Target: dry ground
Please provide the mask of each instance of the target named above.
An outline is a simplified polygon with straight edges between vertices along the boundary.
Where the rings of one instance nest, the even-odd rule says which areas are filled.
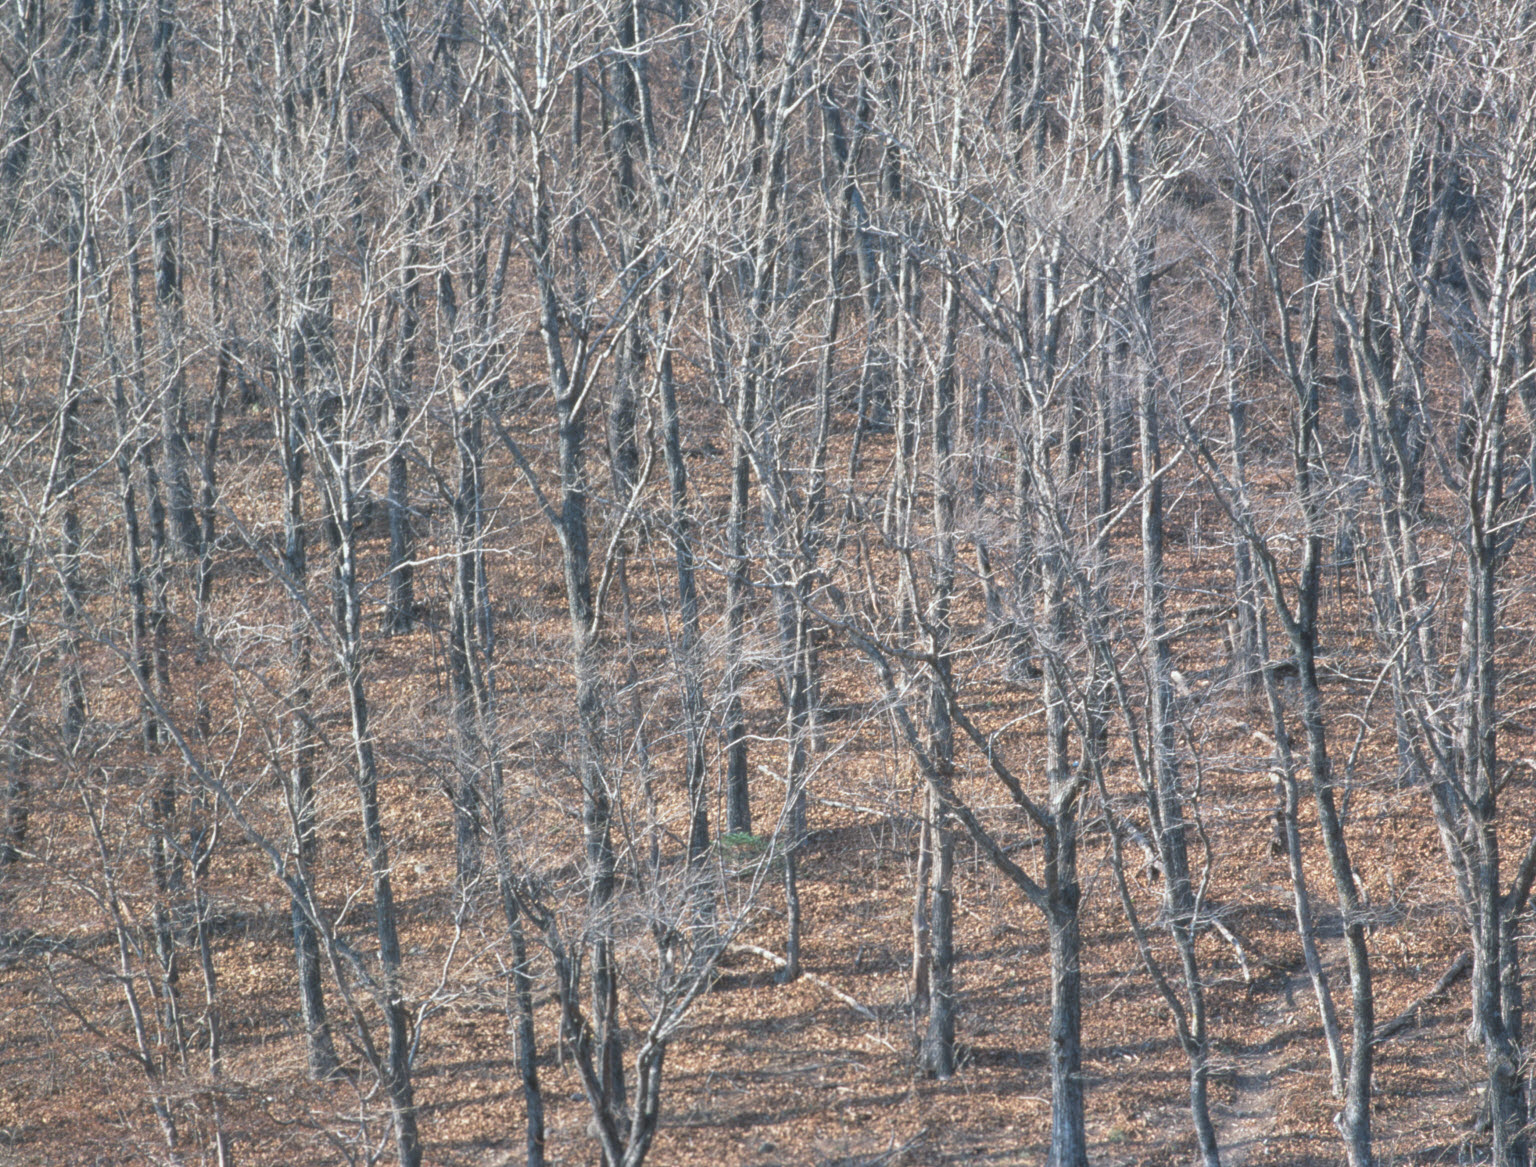
[[[667,1057],[664,1127],[649,1161],[661,1165],[1039,1164],[1048,1134],[1046,937],[1038,915],[963,842],[957,876],[961,1067],[951,1082],[918,1076],[906,1000],[916,789],[883,720],[854,718],[828,726],[829,753],[814,777],[803,881],[809,971],[867,1007],[863,1014],[809,979],[781,987],[764,960],[733,954]],[[143,859],[148,771],[181,766],[171,755],[145,758],[125,733],[103,731],[97,758],[37,774],[28,857],[0,873],[0,1161],[21,1164],[131,1163],[165,1158],[127,1022],[116,939],[104,906],[103,855],[88,831],[88,809],[112,825],[103,845],[135,927],[150,917]],[[1213,868],[1208,901],[1242,947],[1212,930],[1200,939],[1220,1068],[1212,1098],[1227,1162],[1331,1165],[1341,1159],[1317,1010],[1295,935],[1285,867],[1269,854],[1267,757],[1242,721],[1263,716],[1222,684],[1220,640],[1209,631],[1179,643],[1180,666],[1206,688],[1187,711]],[[522,1107],[507,1026],[502,934],[487,897],[457,925],[449,805],[441,790],[442,639],[431,623],[408,637],[377,641],[369,675],[386,774],[383,790],[412,988],[419,1002],[447,984],[422,1026],[416,1079],[428,1162],[487,1166],[521,1161]],[[208,875],[226,1063],[220,1083],[210,1083],[198,1047],[167,1075],[190,1161],[201,1161],[215,1095],[241,1164],[361,1161],[366,1140],[386,1149],[383,1107],[351,1078],[317,1087],[303,1077],[286,902],[264,859],[229,823]],[[1185,1060],[1130,940],[1113,887],[1102,831],[1090,826],[1083,851],[1086,1074],[1092,1161],[1107,1165],[1163,1165],[1191,1160]],[[1422,793],[1392,784],[1388,713],[1378,708],[1358,759],[1350,838],[1379,922],[1370,938],[1382,1021],[1422,999],[1462,950],[1443,858]],[[523,838],[572,838],[557,722],[569,705],[554,542],[507,478],[492,580],[502,624],[504,698],[517,709],[514,827]],[[263,749],[277,699],[255,683],[283,645],[281,606],[251,609],[252,589],[270,589],[253,552],[223,557],[214,600],[225,656],[198,667],[179,624],[172,665],[185,708],[200,683],[211,707],[210,752],[263,825],[279,827]],[[1375,1120],[1383,1164],[1462,1162],[1473,1147],[1481,1052],[1464,1041],[1469,1014],[1464,980],[1380,1051]],[[324,777],[323,889],[346,934],[366,938],[369,924],[343,724],[332,718]],[[555,1058],[554,1013],[544,978],[539,1014],[552,1163],[592,1163],[595,1153],[575,1073]],[[1374,675],[1366,643],[1339,634],[1330,655],[1334,749],[1347,754]],[[119,731],[135,711],[107,646],[88,646],[94,719]],[[640,662],[663,660],[653,595],[667,588],[662,544],[633,578]],[[1174,513],[1173,553],[1219,590],[1226,570],[1219,544],[1205,543],[1192,500]],[[273,518],[257,422],[237,419],[230,441],[251,443],[234,512]],[[1329,975],[1344,1005],[1348,986],[1326,871],[1308,830]],[[863,708],[871,683],[855,653],[828,652],[828,700]],[[1034,707],[1038,694],[978,676],[969,691],[990,723]],[[782,896],[767,887],[743,940],[781,951]],[[772,681],[762,677],[751,698],[760,759],[778,760]],[[676,810],[675,743],[660,736],[653,759],[663,816]],[[971,756],[968,790],[1001,821],[1003,799]],[[703,507],[723,501],[723,459],[703,457]],[[203,1013],[201,977],[190,962],[181,970],[184,1007],[195,1022]],[[1340,628],[1359,617],[1349,579],[1331,591]],[[442,618],[441,567],[421,575],[429,611]],[[666,726],[666,684],[647,690],[649,716]],[[774,820],[777,793],[759,782],[758,822]],[[1523,752],[1531,731],[1515,724],[1513,754]],[[1117,790],[1135,783],[1120,757]],[[1018,829],[1019,850],[1033,864],[1031,841]],[[122,620],[104,600],[97,619]],[[878,442],[867,473],[884,468]],[[1031,744],[1016,740],[1027,773]]]

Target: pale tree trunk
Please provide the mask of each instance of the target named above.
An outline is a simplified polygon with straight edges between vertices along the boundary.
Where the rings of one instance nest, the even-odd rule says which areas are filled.
[[[293,603],[289,637],[291,681],[290,713],[286,721],[290,743],[284,779],[296,864],[305,881],[319,857],[318,803],[315,781],[315,738],[311,684],[313,669],[312,635],[307,604]],[[307,595],[308,567],[303,502],[304,462],[301,364],[286,377],[276,405],[279,458],[284,471],[283,506],[284,543],[283,566],[291,590],[299,596]],[[290,905],[291,926],[310,1077],[324,1081],[335,1073],[339,1065],[328,1022],[323,983],[320,941],[305,904],[295,896]]]
[[[1246,181],[1239,193],[1253,215],[1254,238],[1262,259],[1271,304],[1280,323],[1280,367],[1294,394],[1291,455],[1294,488],[1306,527],[1301,561],[1289,588],[1269,546],[1240,501],[1225,498],[1254,556],[1267,598],[1289,644],[1300,691],[1300,716],[1306,743],[1306,760],[1323,843],[1343,923],[1351,993],[1352,1037],[1344,1083],[1344,1106],[1337,1123],[1352,1167],[1369,1167],[1372,1157],[1370,1096],[1374,1059],[1374,996],[1372,972],[1358,883],[1337,799],[1316,662],[1326,519],[1325,482],[1320,460],[1316,335],[1321,314],[1320,285],[1323,261],[1323,212],[1317,208],[1306,208],[1303,265],[1312,282],[1305,285],[1299,342],[1286,306],[1292,301],[1284,285],[1284,267],[1276,254],[1275,217],[1266,195]]]
[[[1241,340],[1239,317],[1247,265],[1247,216],[1244,207],[1235,200],[1231,209],[1228,284],[1221,297],[1224,335],[1223,368],[1226,384],[1228,432],[1234,481],[1241,488],[1246,479],[1247,407],[1245,375],[1248,371],[1247,346]],[[1255,576],[1248,542],[1238,538],[1233,545],[1235,605],[1228,629],[1232,666],[1247,693],[1258,693],[1263,681],[1260,671],[1263,661],[1258,648],[1258,613]]]
[[[776,293],[781,293],[782,211],[791,128],[812,17],[807,0],[797,4],[778,80],[771,86],[765,83],[762,2],[754,0],[747,17],[752,73],[754,124],[758,126],[753,162],[757,180],[753,189],[753,234],[749,252],[751,279],[739,418],[750,412],[753,428],[738,432],[739,455],[756,463],[778,631],[781,681],[784,687],[787,745],[783,851],[786,906],[786,962],[779,972],[780,981],[792,981],[800,975],[801,909],[798,885],[799,854],[806,830],[807,729],[810,697],[804,622],[797,616],[798,594],[792,578],[798,558],[791,549],[791,492],[781,459],[783,436],[780,414],[777,342],[770,317],[777,314]],[[734,775],[738,761],[745,768],[745,743],[731,729],[727,740],[733,751],[739,743],[741,753],[730,756],[728,811],[735,804]],[[744,533],[735,526],[737,494],[732,495],[732,551],[745,548]],[[733,704],[739,698],[740,674],[730,690]],[[751,564],[735,563],[735,571],[746,573]],[[745,573],[731,583],[745,585]],[[729,712],[740,715],[739,705]]]
[[[1153,796],[1148,798],[1159,859],[1164,873],[1166,913],[1180,957],[1188,1005],[1188,1025],[1183,1042],[1190,1065],[1190,1105],[1202,1162],[1208,1167],[1218,1167],[1220,1159],[1209,1106],[1210,1053],[1206,1027],[1205,993],[1194,945],[1199,924],[1189,857],[1183,792],[1177,757],[1177,730],[1165,611],[1166,591],[1163,558],[1163,502],[1158,390],[1155,378],[1149,374],[1143,379],[1138,414],[1142,479],[1141,491],[1143,637],[1147,646],[1148,710]]]
[[[668,481],[668,533],[673,551],[680,623],[677,663],[686,746],[684,785],[688,806],[687,853],[699,886],[695,892],[699,925],[706,926],[712,911],[703,876],[709,849],[709,776],[707,750],[708,713],[704,697],[704,667],[699,594],[696,575],[695,524],[690,512],[688,473],[683,447],[674,358],[677,332],[684,307],[684,289],[670,273],[660,281],[657,298],[662,313],[653,347],[656,372],[654,382],[660,405],[663,453]],[[654,229],[659,232],[672,221],[674,192],[665,186],[656,192]],[[655,171],[661,151],[652,119],[643,121],[646,156]],[[636,95],[643,110],[651,110],[651,96],[646,73],[636,72]],[[704,90],[685,82],[692,118],[701,113]],[[685,51],[692,51],[685,34]]]
[[[1074,772],[1067,756],[1069,694],[1053,666],[1046,674],[1048,804],[1041,805],[1031,797],[1003,754],[972,720],[950,686],[944,691],[950,717],[976,749],[1016,805],[1039,831],[1043,841],[1043,884],[1019,867],[955,789],[951,776],[937,764],[925,744],[922,732],[899,696],[886,648],[848,623],[841,628],[873,665],[885,700],[935,802],[964,828],[974,844],[1041,915],[1049,933],[1050,971],[1050,1037],[1046,1056],[1051,1079],[1051,1145],[1047,1160],[1051,1167],[1088,1167],[1082,1064],[1081,889],[1077,861],[1079,826],[1078,803],[1087,784],[1087,776]],[[1046,579],[1061,580],[1060,564],[1047,564]],[[1063,613],[1065,604],[1056,602],[1049,611]],[[1063,599],[1059,586],[1053,589],[1052,600]],[[1058,622],[1051,634],[1058,637],[1064,630]]]
[[[424,1156],[419,1134],[411,1066],[412,1024],[404,993],[397,907],[394,901],[389,850],[384,831],[378,786],[379,773],[363,669],[364,652],[361,601],[357,577],[356,552],[357,498],[353,481],[352,453],[349,441],[325,442],[326,488],[331,518],[339,533],[335,579],[342,620],[337,632],[351,731],[364,849],[370,873],[379,974],[379,1001],[387,1036],[387,1048],[379,1063],[380,1085],[390,1105],[398,1160],[402,1167],[419,1167]]]
[[[588,910],[593,924],[590,995],[600,1080],[599,1105],[606,1120],[619,1128],[627,1126],[616,964],[608,914],[615,887],[616,861],[612,835],[613,804],[607,771],[603,703],[595,639],[597,619],[590,562],[584,407],[592,373],[586,363],[584,346],[580,346],[574,367],[567,361],[562,309],[555,283],[550,218],[553,213],[547,172],[554,162],[542,137],[531,133],[533,223],[530,244],[539,294],[539,325],[556,415],[560,498],[558,511],[575,689]],[[579,150],[579,86],[573,116],[573,145]],[[579,247],[579,224],[571,223],[573,247]]]
[[[80,399],[84,391],[82,339],[80,333],[83,311],[84,287],[81,252],[84,244],[84,209],[78,189],[71,189],[66,238],[69,274],[61,317],[59,399],[56,437],[44,505],[59,508],[58,573],[61,587],[64,640],[60,656],[60,735],[66,749],[74,751],[80,744],[85,725],[86,710],[84,680],[79,661],[79,624],[84,614],[79,578],[81,535],[77,493]]]
[[[947,270],[942,300],[939,346],[934,361],[930,439],[934,545],[930,601],[926,617],[935,677],[931,685],[929,708],[929,751],[947,781],[954,769],[954,745],[946,692],[952,684],[950,658],[956,571],[956,359],[960,314],[959,272]],[[954,894],[953,881],[955,840],[946,811],[929,799],[928,804],[934,812],[931,828],[933,840],[930,996],[927,1031],[922,1045],[925,1072],[943,1081],[955,1072]],[[950,170],[958,167],[961,119],[957,105],[952,124]],[[961,224],[959,204],[952,201],[947,209],[946,236],[955,240]]]
[[[660,296],[668,314],[657,357],[657,378],[662,414],[663,446],[669,483],[669,532],[673,547],[681,623],[678,659],[686,740],[686,763],[684,782],[689,808],[687,853],[694,865],[702,865],[707,856],[709,841],[706,735],[706,718],[702,682],[700,608],[696,581],[692,522],[688,509],[688,479],[681,441],[681,429],[674,372],[671,336],[678,305],[672,303],[671,288],[663,287]]]
[[[453,400],[453,428],[458,474],[457,488],[453,496],[454,548],[449,616],[448,667],[457,739],[456,762],[458,773],[454,799],[455,845],[457,879],[461,889],[469,889],[480,875],[483,796],[480,771],[484,761],[477,747],[476,702],[472,672],[479,632],[478,568],[479,558],[482,458],[482,427],[477,389],[464,378]]]

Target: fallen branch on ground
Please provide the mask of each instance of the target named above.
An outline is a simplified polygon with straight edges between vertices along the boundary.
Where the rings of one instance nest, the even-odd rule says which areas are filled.
[[[812,973],[802,971],[801,976],[871,1021],[878,1020],[874,1011],[849,994],[839,989],[822,978]],[[730,945],[727,950],[730,953],[744,953],[756,956],[769,962],[779,969],[787,967],[788,961],[769,950],[752,944],[738,942]]]
[[[1416,1024],[1421,1010],[1428,1004],[1445,996],[1450,987],[1469,971],[1471,964],[1471,952],[1465,949],[1449,967],[1430,992],[1416,1001],[1391,1021],[1377,1028],[1373,1043],[1379,1045]]]

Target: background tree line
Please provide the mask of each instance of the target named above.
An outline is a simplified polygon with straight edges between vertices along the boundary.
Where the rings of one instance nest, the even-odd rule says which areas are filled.
[[[546,1156],[542,1069],[572,1067],[603,1164],[640,1164],[666,1115],[666,1055],[727,961],[766,955],[793,982],[840,926],[802,910],[801,864],[857,750],[884,752],[888,814],[910,862],[909,1018],[917,1073],[955,1075],[968,985],[956,942],[956,848],[988,861],[1047,944],[1051,1164],[1089,1161],[1083,1049],[1084,865],[1101,865],[1187,1072],[1193,1143],[1208,1166],[1224,1153],[1209,1093],[1223,1038],[1209,1003],[1213,963],[1249,952],[1219,906],[1243,872],[1213,835],[1255,818],[1281,865],[1349,1164],[1372,1164],[1375,1065],[1413,1018],[1379,1019],[1373,822],[1406,812],[1433,830],[1465,948],[1471,1030],[1486,1065],[1485,1149],[1497,1165],[1530,1163],[1521,949],[1536,863],[1528,806],[1533,373],[1536,8],[1523,4],[1021,0],[823,4],[529,0],[11,3],[3,10],[0,188],[5,443],[0,455],[4,732],[7,961],[47,973],[51,1006],[104,1038],[141,1079],[146,1127],[167,1159],[241,1157],[218,985],[237,914],[287,914],[289,1008],[313,1080],[356,1084],[355,1109],[325,1135],[350,1160],[433,1158],[416,1084],[434,1060],[434,1021],[473,988],[502,987],[532,1165]],[[452,858],[451,908],[421,945],[402,942],[400,873],[428,852]],[[69,894],[111,945],[79,952],[45,920]],[[1240,815],[1214,772],[1248,776]],[[439,807],[442,848],[414,813]]]

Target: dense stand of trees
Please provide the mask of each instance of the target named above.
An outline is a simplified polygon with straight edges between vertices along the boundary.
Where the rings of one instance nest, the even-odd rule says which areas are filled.
[[[780,979],[793,981],[831,922],[804,912],[797,883],[816,792],[828,796],[859,726],[882,725],[915,811],[910,1010],[919,1072],[950,1078],[967,987],[954,936],[956,844],[985,856],[1047,935],[1052,1167],[1086,1165],[1082,950],[1084,848],[1106,855],[1126,923],[1188,1065],[1190,1118],[1202,1164],[1223,1157],[1210,1099],[1215,1033],[1201,936],[1228,932],[1211,900],[1225,880],[1205,831],[1204,726],[1246,719],[1273,820],[1351,1167],[1373,1163],[1372,1090],[1380,1050],[1358,806],[1377,797],[1433,820],[1471,955],[1472,1034],[1486,1058],[1487,1143],[1498,1166],[1531,1163],[1521,948],[1536,870],[1527,763],[1506,740],[1528,679],[1536,404],[1536,11],[1529,4],[1011,0],[636,4],[635,0],[276,0],[268,5],[19,0],[0,11],[0,379],[0,609],[5,878],[35,868],[85,890],[115,942],[111,983],[164,1155],[240,1159],[222,1116],[218,912],[233,839],[262,855],[271,883],[243,892],[291,920],[292,1015],[314,1080],[357,1074],[359,1117],[329,1137],[356,1160],[431,1158],[414,1086],[456,978],[504,978],[531,1164],[545,1160],[538,1012],[548,1010],[590,1106],[596,1154],[611,1167],[644,1160],[665,1114],[665,1055],[745,926],[782,920]],[[457,930],[495,937],[425,973],[401,944],[393,786],[402,773],[429,775],[450,809]],[[1342,965],[1325,957],[1320,916],[1338,920]],[[323,806],[355,823],[355,839],[322,830]]]

